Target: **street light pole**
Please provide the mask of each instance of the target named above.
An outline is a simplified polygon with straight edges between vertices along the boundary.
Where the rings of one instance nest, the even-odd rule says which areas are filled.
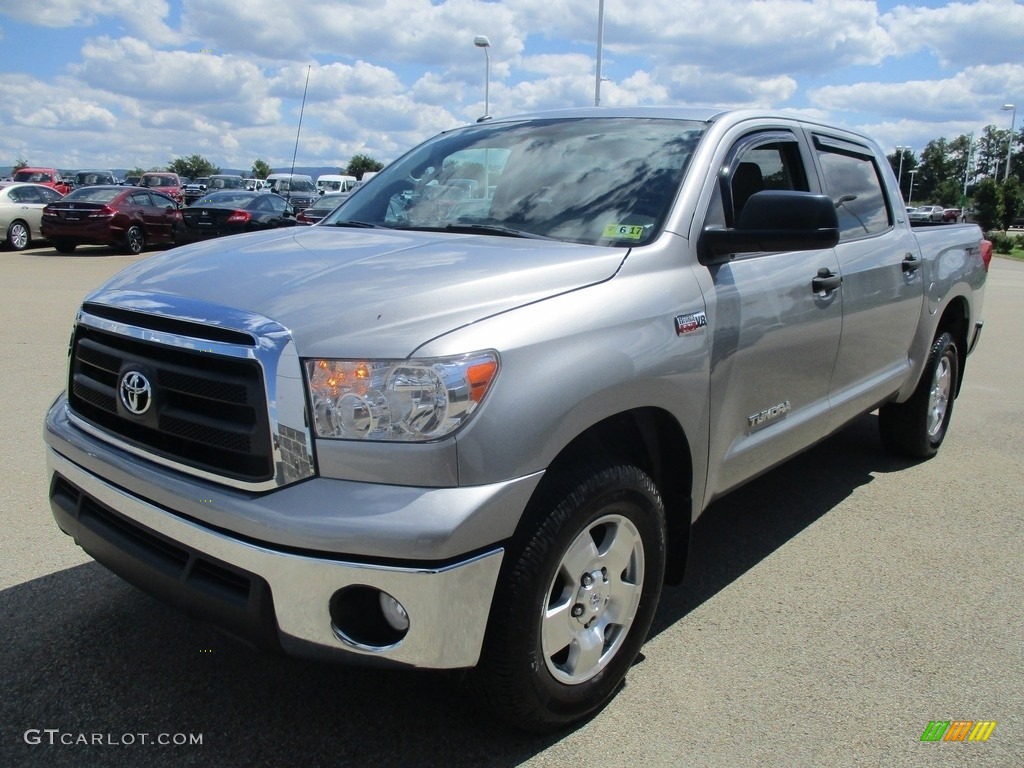
[[[485,105],[484,118],[489,117],[489,55],[488,51],[490,44],[488,37],[484,35],[479,35],[474,38],[474,45],[483,49],[485,56]]]
[[[1005,111],[1012,110],[1010,133],[1008,143],[1004,183],[1008,180],[1011,164],[1012,145],[1013,145],[1015,122],[1015,104],[1004,104],[1000,110]]]
[[[909,173],[911,178],[908,198],[907,205],[910,205],[912,201],[913,188],[914,184],[915,174],[917,173],[917,169],[909,171]]]
[[[603,43],[604,21],[604,0],[599,0],[598,28],[597,37],[596,70],[595,93],[595,107],[600,107],[600,94],[602,78],[602,59]]]
[[[897,145],[895,149],[900,154],[898,177],[898,188],[901,192],[902,196],[902,187],[901,183],[903,162],[904,160],[904,152],[911,148],[908,146]]]

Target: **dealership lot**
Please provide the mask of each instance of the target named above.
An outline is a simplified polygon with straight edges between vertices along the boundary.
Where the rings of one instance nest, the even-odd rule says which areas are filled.
[[[46,498],[41,427],[44,411],[64,384],[67,342],[75,309],[89,288],[140,258],[86,246],[69,258],[48,248],[0,253],[0,388],[4,461],[4,556],[0,560],[0,603],[6,631],[0,661],[4,683],[0,765],[173,765],[532,766],[593,765],[1007,766],[1024,764],[1024,548],[1024,460],[1024,263],[996,259],[989,275],[982,346],[970,360],[948,439],[936,459],[916,466],[895,460],[881,450],[872,416],[714,505],[697,526],[687,584],[667,590],[641,660],[610,707],[576,730],[539,739],[523,737],[479,718],[451,676],[317,665],[258,654],[164,607],[92,563],[53,524]],[[922,731],[934,720],[990,720],[998,723],[986,743],[921,743]]]

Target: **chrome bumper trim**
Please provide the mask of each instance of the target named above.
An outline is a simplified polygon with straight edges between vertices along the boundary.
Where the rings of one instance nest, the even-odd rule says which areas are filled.
[[[176,516],[97,478],[49,447],[46,452],[49,475],[58,474],[90,496],[139,525],[219,560],[262,577],[270,587],[281,643],[287,648],[309,646],[311,651],[364,656],[417,667],[440,669],[473,667],[478,661],[493,595],[504,553],[501,548],[441,568],[409,568],[353,563],[288,553],[241,541]],[[364,585],[385,591],[401,602],[410,617],[409,631],[399,643],[378,649],[361,649],[342,643],[332,629],[328,606],[332,594],[349,585]]]

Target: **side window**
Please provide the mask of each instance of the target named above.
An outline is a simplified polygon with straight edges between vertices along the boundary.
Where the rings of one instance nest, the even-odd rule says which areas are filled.
[[[145,193],[134,193],[131,197],[131,202],[133,205],[145,207],[151,207],[152,203],[151,203],[149,195]]]
[[[735,227],[739,221],[744,207],[752,195],[764,190],[789,190],[808,191],[807,178],[795,139],[779,140],[779,133],[758,140],[741,142],[732,151],[729,161],[720,174],[720,199],[712,201],[708,223],[712,223],[715,216],[723,217],[725,226]]]
[[[872,155],[861,153],[818,140],[815,145],[822,172],[825,190],[836,206],[841,242],[886,232],[893,225],[879,170]]]

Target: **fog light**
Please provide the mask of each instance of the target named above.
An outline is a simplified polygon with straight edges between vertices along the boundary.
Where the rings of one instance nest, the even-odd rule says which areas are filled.
[[[404,607],[394,597],[382,591],[379,595],[379,603],[384,617],[390,627],[399,632],[405,632],[409,627],[409,620],[408,615]]]
[[[410,624],[408,615],[404,607],[390,595],[377,588],[366,585],[350,585],[339,590],[332,595],[328,607],[333,633],[343,643],[363,651],[378,652],[388,650],[402,641],[407,634]]]

